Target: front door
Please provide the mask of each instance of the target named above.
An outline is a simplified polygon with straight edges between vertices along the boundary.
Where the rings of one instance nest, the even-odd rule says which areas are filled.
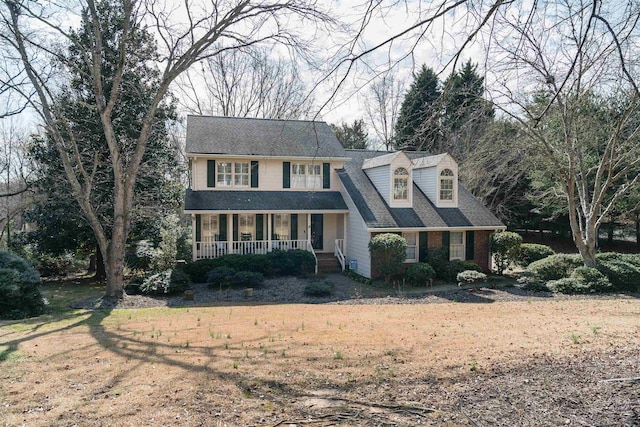
[[[322,250],[323,248],[323,214],[311,214],[311,241],[313,249]]]

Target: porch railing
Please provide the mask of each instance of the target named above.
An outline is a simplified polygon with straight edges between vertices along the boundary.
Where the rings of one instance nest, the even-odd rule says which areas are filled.
[[[342,271],[346,270],[345,269],[346,260],[344,254],[343,255],[344,247],[344,239],[336,239],[335,242],[334,254],[337,258],[341,266]]]
[[[307,250],[313,253],[315,259],[316,257],[309,241],[305,240],[277,240],[267,241],[269,240],[257,241],[253,240],[249,241],[217,241],[206,239],[208,240],[197,241],[195,247],[195,259],[216,258],[228,254],[265,254],[274,250],[290,250],[294,249]]]

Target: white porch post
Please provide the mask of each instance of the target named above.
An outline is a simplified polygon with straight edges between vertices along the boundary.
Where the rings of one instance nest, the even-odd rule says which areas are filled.
[[[346,258],[347,256],[347,235],[348,217],[349,213],[344,213],[343,216],[343,245],[342,249],[344,257]]]
[[[266,228],[268,246],[267,248],[267,252],[271,252],[272,248],[272,241],[271,220],[271,216],[274,214],[268,213],[266,216],[267,221]]]
[[[233,214],[231,213],[232,214],[228,214],[227,221],[228,231],[227,240],[228,248],[228,252],[226,253],[234,253],[233,236],[234,232],[233,225]]]
[[[196,216],[195,214],[191,214],[192,230],[192,261],[196,261],[197,257],[197,253],[196,248],[197,250],[196,233]]]

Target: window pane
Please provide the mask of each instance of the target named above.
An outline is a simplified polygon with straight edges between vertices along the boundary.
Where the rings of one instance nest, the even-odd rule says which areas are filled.
[[[394,178],[394,200],[406,200],[408,195],[407,191],[408,179],[406,178]]]

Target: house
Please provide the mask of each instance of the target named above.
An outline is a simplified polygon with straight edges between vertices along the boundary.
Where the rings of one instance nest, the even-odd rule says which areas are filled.
[[[275,249],[307,249],[318,258],[337,259],[342,269],[349,264],[361,275],[371,278],[372,272],[368,244],[373,235],[384,232],[400,233],[407,241],[407,263],[423,261],[429,248],[447,247],[451,259],[473,260],[485,270],[489,269],[489,237],[492,232],[505,229],[504,225],[458,182],[458,165],[449,154],[432,155],[416,151],[387,152],[343,149],[328,125],[322,122],[201,116],[188,116],[186,152],[189,161],[190,181],[185,197],[185,213],[191,215],[193,230],[193,259],[213,258],[226,254],[266,253]]]

